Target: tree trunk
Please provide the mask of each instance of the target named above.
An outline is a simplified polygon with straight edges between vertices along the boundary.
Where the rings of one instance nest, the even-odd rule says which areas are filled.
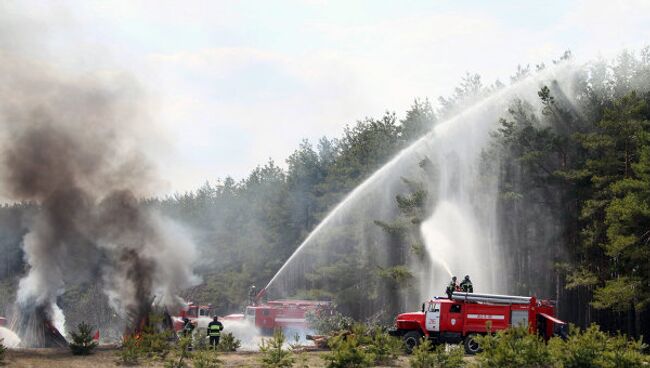
[[[636,323],[636,313],[635,308],[633,300],[631,303],[630,301],[630,307],[628,311],[627,326],[627,334],[628,336],[632,336],[637,337],[636,332],[635,321]]]

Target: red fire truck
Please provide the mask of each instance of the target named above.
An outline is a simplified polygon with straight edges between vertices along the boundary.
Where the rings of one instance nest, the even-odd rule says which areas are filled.
[[[494,332],[518,325],[527,325],[531,332],[539,334],[547,339],[553,336],[555,329],[562,333],[566,333],[566,323],[554,317],[554,302],[547,300],[539,300],[534,297],[528,297],[501,295],[454,292],[451,299],[437,297],[422,305],[421,312],[404,313],[397,316],[392,335],[402,337],[409,351],[419,344],[423,336],[435,343],[463,343],[467,354],[474,354],[480,351],[480,347],[474,336],[487,333],[487,322],[491,324],[490,331]]]
[[[308,329],[309,325],[306,319],[307,312],[322,313],[330,310],[330,303],[326,301],[292,300],[274,300],[258,305],[254,305],[246,307],[245,319],[260,329],[263,334],[270,334],[276,329],[292,329],[301,330]]]

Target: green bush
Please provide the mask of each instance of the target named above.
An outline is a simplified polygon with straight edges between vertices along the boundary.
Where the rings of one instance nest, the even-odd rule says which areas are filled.
[[[218,351],[227,352],[234,352],[241,347],[241,341],[234,336],[231,332],[225,332],[221,337],[217,349]]]
[[[400,339],[392,337],[381,326],[375,326],[369,329],[365,324],[357,323],[350,326],[348,331],[331,336],[328,342],[331,352],[323,355],[323,359],[329,362],[327,367],[362,367],[374,365],[386,365],[392,363],[398,356],[403,349],[403,343]]]
[[[529,333],[528,328],[524,326],[519,326],[496,332],[496,334],[490,334],[476,338],[483,351],[477,355],[476,359],[480,367],[490,368],[492,367],[499,368],[503,367],[522,368],[529,367],[534,368],[551,366],[552,358],[543,339],[537,335]]]
[[[99,345],[93,338],[93,327],[89,325],[82,321],[78,326],[76,333],[74,331],[70,333],[72,342],[69,343],[69,347],[74,355],[87,355],[91,354],[94,349]]]
[[[141,353],[148,358],[157,358],[164,359],[171,349],[170,340],[172,336],[172,332],[168,331],[157,332],[151,327],[146,327],[140,335],[137,345]]]
[[[579,368],[588,367],[607,368],[614,367],[618,368],[637,367],[650,363],[647,356],[642,353],[647,346],[640,341],[630,340],[623,335],[611,336],[603,332],[597,325],[593,324],[583,331],[572,326],[570,335],[566,341],[558,338],[551,339],[548,348],[553,360],[557,362],[557,366],[565,368]]]
[[[259,346],[261,353],[262,351],[261,362],[263,367],[272,368],[278,368],[291,367],[294,362],[293,354],[289,351],[283,348],[285,337],[281,330],[276,330],[272,338],[267,339],[263,339]]]
[[[364,335],[349,334],[351,335],[341,335],[332,337],[328,342],[331,352],[323,355],[323,359],[327,361],[327,368],[346,368],[367,367],[372,366],[375,360],[375,355],[367,351],[366,347],[362,345],[360,341],[364,340]]]
[[[650,356],[642,354],[647,348],[640,338],[638,341],[628,339],[625,335],[619,335],[612,337],[608,340],[607,348],[604,354],[605,367],[627,368],[638,367],[644,365],[650,365]]]
[[[193,368],[217,368],[222,366],[222,362],[219,358],[217,352],[212,350],[203,350],[201,351],[195,351],[192,355],[192,360]]]
[[[454,345],[439,345],[433,348],[431,341],[425,338],[414,350],[409,360],[409,364],[411,368],[461,368],[465,366],[464,357],[464,352],[462,347]]]
[[[118,357],[118,364],[125,365],[138,365],[141,358],[150,359],[165,359],[171,349],[170,340],[173,333],[169,331],[156,332],[152,327],[146,327],[138,337],[130,337],[123,339],[121,347],[116,354]]]
[[[436,362],[435,357],[431,350],[432,350],[432,345],[430,339],[424,338],[417,347],[413,350],[410,358],[409,359],[409,364],[411,368],[432,368],[436,367]]]
[[[137,345],[137,340],[134,338],[124,338],[120,348],[116,354],[118,358],[118,364],[127,366],[138,365],[141,353],[139,348]]]
[[[188,337],[181,337],[178,341],[174,356],[169,359],[165,361],[164,368],[186,368],[187,366],[186,360],[190,359],[190,350],[192,339],[189,335]]]
[[[404,348],[403,340],[391,336],[383,330],[378,328],[371,331],[370,337],[371,339],[367,351],[373,355],[375,364],[386,365],[394,361],[403,350]]]

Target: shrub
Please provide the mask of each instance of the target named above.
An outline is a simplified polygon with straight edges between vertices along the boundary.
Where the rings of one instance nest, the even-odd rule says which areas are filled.
[[[150,358],[159,358],[164,359],[171,349],[170,340],[172,333],[169,331],[156,332],[152,327],[146,327],[137,340],[137,346],[142,354]]]
[[[565,368],[600,367],[605,368],[614,367],[618,368],[637,367],[649,362],[648,356],[643,354],[643,350],[647,347],[640,341],[630,340],[623,335],[609,336],[593,323],[590,327],[583,331],[572,326],[570,335],[566,341],[556,338],[551,339],[549,343],[549,350],[552,357],[561,366]]]
[[[383,330],[379,329],[374,329],[371,333],[371,340],[367,351],[374,356],[374,364],[386,365],[394,361],[403,349],[404,345],[401,339],[393,337]]]
[[[421,343],[414,349],[411,357],[409,360],[409,364],[411,368],[461,368],[465,366],[463,348],[455,345],[440,345],[433,348],[432,343],[427,339],[423,339]]]
[[[139,362],[140,354],[140,350],[137,344],[137,340],[134,338],[127,338],[122,340],[122,344],[120,348],[117,352],[118,360],[117,364],[126,366],[137,365]]]
[[[496,334],[490,334],[483,336],[478,336],[477,340],[483,351],[477,355],[476,359],[480,366],[488,368],[493,367],[511,367],[515,368],[524,367],[546,367],[551,365],[552,360],[545,343],[542,338],[534,334],[529,333],[528,328],[524,326],[519,326],[496,332]]]
[[[70,333],[72,341],[69,343],[69,347],[74,355],[88,355],[92,353],[92,350],[96,348],[98,344],[93,338],[93,327],[89,325],[82,321],[78,326],[76,333],[74,331]]]
[[[443,345],[436,346],[433,353],[434,357],[434,367],[447,368],[461,368],[465,366],[464,355],[464,350],[462,346],[454,345]]]
[[[121,348],[117,353],[118,359],[118,363],[122,365],[138,365],[141,358],[154,359],[164,359],[168,354],[171,349],[170,340],[172,333],[168,331],[157,332],[151,327],[146,327],[138,337],[130,337],[123,339]]]
[[[234,352],[241,347],[241,341],[234,336],[231,332],[225,332],[221,337],[217,349],[218,351],[227,352]]]
[[[640,338],[638,341],[629,339],[625,336],[620,334],[614,337],[610,337],[604,356],[605,366],[620,368],[628,368],[637,367],[650,364],[650,357],[642,353],[647,349],[647,347]]]
[[[351,335],[341,335],[332,337],[328,343],[332,352],[323,355],[323,359],[328,362],[327,367],[330,368],[344,368],[367,367],[373,365],[375,358],[374,354],[370,353],[359,341],[364,339],[364,335],[349,334]]]
[[[433,365],[436,363],[435,358],[432,352],[432,345],[429,339],[424,338],[417,347],[413,349],[411,357],[409,359],[409,364],[411,368],[433,368],[437,366]]]
[[[222,366],[222,362],[219,358],[217,352],[212,350],[204,350],[202,351],[197,351],[192,354],[192,358],[193,368],[217,368]]]
[[[267,339],[263,339],[259,347],[262,353],[261,362],[263,367],[274,368],[291,367],[294,362],[293,354],[289,351],[284,349],[283,346],[285,340],[285,336],[281,330],[276,330],[272,338]]]
[[[375,326],[369,329],[365,324],[356,323],[350,327],[349,331],[332,336],[328,341],[328,345],[332,352],[323,355],[323,359],[329,361],[328,367],[361,367],[373,365],[383,365],[388,364],[395,360],[403,348],[403,344],[401,340],[390,336],[381,326]]]
[[[192,339],[188,336],[189,337],[181,337],[178,341],[178,343],[175,356],[168,360],[164,364],[165,368],[186,368],[187,366],[185,361],[189,358],[190,354],[189,350],[190,348]]]

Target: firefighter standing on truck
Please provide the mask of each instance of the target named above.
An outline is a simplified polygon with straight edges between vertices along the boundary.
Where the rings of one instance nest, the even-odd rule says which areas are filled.
[[[257,293],[255,285],[251,285],[249,289],[249,301],[250,305],[256,305],[256,297]]]
[[[208,324],[207,331],[210,341],[210,347],[216,349],[219,343],[221,332],[224,328],[223,324],[218,321],[218,317],[214,315],[213,321]]]
[[[449,299],[451,299],[453,292],[458,291],[460,291],[460,288],[458,284],[457,283],[457,277],[455,276],[453,276],[451,281],[449,284],[446,289],[446,293]]]
[[[473,285],[470,279],[470,277],[471,276],[467,275],[463,278],[465,279],[460,283],[460,287],[461,291],[468,293],[473,293]]]

